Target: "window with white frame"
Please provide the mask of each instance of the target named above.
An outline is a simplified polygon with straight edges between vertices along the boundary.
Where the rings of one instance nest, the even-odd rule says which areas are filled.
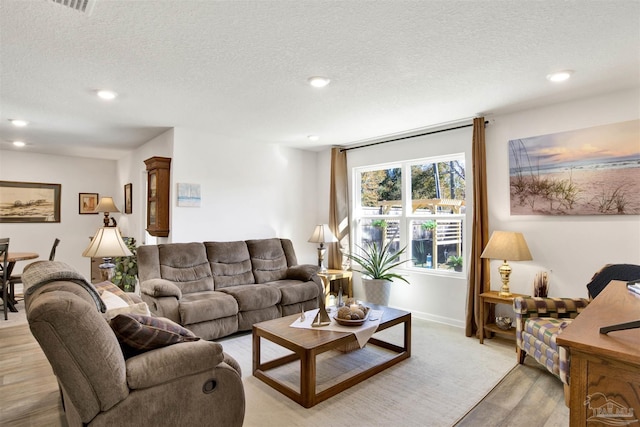
[[[353,182],[354,186],[353,233],[357,251],[374,242],[380,245],[388,244],[392,253],[407,245],[405,267],[418,271],[455,273],[463,271],[465,201],[465,170],[464,153],[443,157],[417,159],[380,165],[355,168]]]

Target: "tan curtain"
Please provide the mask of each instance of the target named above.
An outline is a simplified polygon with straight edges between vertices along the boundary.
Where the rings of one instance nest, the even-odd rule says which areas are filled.
[[[328,245],[328,267],[331,269],[343,269],[343,260],[341,249],[347,251],[349,247],[349,223],[348,225],[349,213],[348,190],[346,151],[341,151],[340,147],[333,147],[331,153],[331,166],[330,199],[329,227],[339,241],[338,243],[332,243]]]
[[[473,120],[473,141],[472,154],[474,190],[473,218],[471,242],[471,259],[469,273],[469,282],[467,299],[465,335],[469,337],[478,333],[479,315],[479,294],[490,290],[490,283],[489,260],[479,258],[488,241],[488,215],[487,198],[486,165],[485,130],[484,116]]]

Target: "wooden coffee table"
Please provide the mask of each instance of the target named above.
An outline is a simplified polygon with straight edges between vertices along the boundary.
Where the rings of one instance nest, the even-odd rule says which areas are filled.
[[[384,310],[377,332],[403,323],[404,329],[403,347],[372,337],[366,345],[375,345],[397,353],[393,357],[360,372],[354,374],[320,392],[316,392],[316,357],[320,354],[353,343],[356,339],[354,333],[321,330],[323,329],[306,329],[289,327],[299,315],[289,316],[259,323],[253,325],[253,375],[283,394],[306,408],[311,407],[409,357],[411,352],[411,313],[387,307],[366,304],[375,310]],[[298,360],[300,361],[300,393],[267,373],[269,370]],[[269,361],[261,362],[261,339],[265,339],[288,349],[294,353]]]

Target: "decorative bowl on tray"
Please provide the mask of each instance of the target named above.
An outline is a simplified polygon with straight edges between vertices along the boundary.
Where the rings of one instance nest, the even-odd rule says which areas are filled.
[[[368,318],[370,312],[370,308],[359,304],[353,304],[353,305],[341,307],[338,311],[334,317],[335,321],[339,324],[345,326],[360,326],[364,324]]]

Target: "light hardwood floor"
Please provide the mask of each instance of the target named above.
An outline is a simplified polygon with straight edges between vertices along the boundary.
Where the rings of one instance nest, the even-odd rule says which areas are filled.
[[[30,332],[27,325],[0,328],[0,426],[7,427],[66,427],[56,380],[48,361]],[[564,404],[562,383],[528,356],[524,366],[518,366],[510,373],[474,408],[455,425],[460,427],[473,426],[542,426],[547,427],[568,425],[569,411]]]
[[[64,420],[57,382],[52,370],[44,354],[30,332],[27,325],[1,329],[0,353],[0,424],[4,427],[51,426],[67,426]]]
[[[561,381],[550,373],[532,358],[527,356],[524,365],[518,365],[475,407],[461,420],[454,426],[459,427],[473,427],[484,426],[499,427],[516,426],[539,427],[565,427],[569,425],[569,409],[564,402],[564,393]]]

